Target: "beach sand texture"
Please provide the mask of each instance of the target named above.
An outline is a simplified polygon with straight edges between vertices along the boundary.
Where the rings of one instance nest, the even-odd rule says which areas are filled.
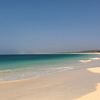
[[[95,68],[82,69],[78,70],[66,71],[62,72],[52,75],[47,76],[40,78],[34,79],[30,79],[18,81],[1,82],[0,85],[0,100],[99,100],[100,96],[100,69],[99,67],[95,67]]]

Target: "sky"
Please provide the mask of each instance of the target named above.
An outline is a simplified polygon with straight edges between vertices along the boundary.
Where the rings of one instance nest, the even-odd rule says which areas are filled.
[[[100,0],[0,0],[0,53],[49,53],[79,50],[93,50],[100,49]]]

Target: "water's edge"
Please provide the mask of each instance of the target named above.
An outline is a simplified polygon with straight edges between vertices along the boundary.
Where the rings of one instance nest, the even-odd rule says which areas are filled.
[[[91,66],[92,67],[96,65],[99,65],[98,58],[100,58],[100,55],[94,54],[96,55],[92,54],[42,54],[38,55],[34,54],[36,55],[0,55],[0,81],[5,81],[14,80],[23,79],[31,77],[38,77],[54,73],[59,72],[66,70],[70,70],[74,69],[73,70],[78,68],[89,67]]]

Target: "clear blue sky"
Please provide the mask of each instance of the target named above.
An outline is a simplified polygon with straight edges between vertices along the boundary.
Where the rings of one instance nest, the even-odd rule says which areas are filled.
[[[0,0],[0,53],[9,53],[7,52],[14,53],[34,53],[63,51],[70,50],[81,50],[96,49],[100,49],[100,0]]]

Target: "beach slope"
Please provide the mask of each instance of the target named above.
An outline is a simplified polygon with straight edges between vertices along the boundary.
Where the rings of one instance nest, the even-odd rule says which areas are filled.
[[[66,71],[62,72],[47,76],[39,78],[34,79],[34,78],[23,80],[14,81],[4,82],[0,82],[0,100],[98,100],[99,97],[100,99],[100,68],[98,67],[94,68],[92,68],[76,70]]]

